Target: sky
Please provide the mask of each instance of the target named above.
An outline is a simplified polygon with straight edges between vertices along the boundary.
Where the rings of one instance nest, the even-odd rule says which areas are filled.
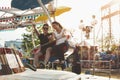
[[[62,6],[66,6],[71,7],[71,10],[65,13],[61,14],[61,15],[56,17],[56,20],[62,24],[65,28],[72,30],[76,30],[77,31],[78,29],[78,31],[75,35],[79,36],[80,34],[78,28],[80,23],[81,18],[82,19],[84,20],[84,24],[86,25],[90,25],[92,17],[90,16],[95,15],[96,15],[97,21],[98,19],[98,24],[97,24],[99,27],[100,21],[99,23],[100,19],[100,7],[110,1],[112,0],[55,0],[56,5],[55,6],[57,7]],[[5,42],[3,41],[13,40],[20,39],[23,37],[21,36],[24,32],[25,34],[25,30],[21,28],[11,31],[8,31],[0,32],[0,41],[2,45]],[[10,1],[12,0],[0,0],[0,7],[9,6],[10,6]]]

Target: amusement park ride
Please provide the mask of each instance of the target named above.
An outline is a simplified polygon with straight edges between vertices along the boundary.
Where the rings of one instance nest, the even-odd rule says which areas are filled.
[[[45,8],[44,4],[46,4],[52,1],[53,0],[44,0],[46,1],[38,0],[31,0],[30,3],[29,0],[27,0],[29,3],[27,4],[24,3],[24,0],[19,1],[17,0],[12,0],[11,5],[11,7],[0,7],[0,12],[1,10],[2,14],[0,17],[0,30],[4,30],[15,29],[19,27],[25,27],[33,24],[30,22],[35,22],[35,24],[41,23],[46,21],[48,19],[36,22],[35,19],[39,16],[45,16],[43,15],[48,16],[49,16],[49,14],[47,8]],[[17,2],[17,6],[16,4]]]
[[[0,48],[0,80],[5,80],[11,78],[11,80],[23,80],[21,79],[28,80],[37,80],[42,79],[40,80],[46,79],[44,80],[49,80],[54,78],[56,80],[58,79],[63,80],[81,80],[79,75],[78,77],[77,73],[78,75],[80,71],[75,71],[82,69],[82,63],[77,64],[77,65],[75,64],[74,67],[72,67],[73,72],[76,72],[74,73],[63,71],[59,71],[39,69],[34,71],[25,68],[25,67],[20,59],[21,58],[19,54],[16,50],[8,48]],[[53,16],[53,11],[51,12],[48,11],[42,2],[43,1],[47,1],[45,0],[30,0],[32,1],[37,1],[38,6],[33,8],[26,9],[10,8],[5,8],[1,7],[0,10],[0,11],[4,13],[2,15],[0,18],[0,31],[5,30],[15,29],[18,28],[22,28],[34,24],[32,23],[30,22],[34,21],[35,23],[35,24],[39,24],[47,21],[48,19],[51,23],[50,14],[51,13]],[[85,39],[89,39],[90,35],[89,34],[92,28],[93,30],[93,41],[94,45],[89,47],[85,45],[86,42],[84,41],[79,44],[80,45],[82,45],[78,47],[77,45],[77,49],[74,50],[73,53],[81,53],[81,55],[82,57],[79,56],[83,61],[85,60],[89,60],[88,62],[92,61],[95,62],[93,57],[95,52],[97,51],[97,46],[95,46],[96,42],[96,37],[94,28],[97,23],[96,18],[95,20],[95,15],[92,16],[93,20],[91,24],[93,26],[87,26],[83,28],[82,27],[82,31],[86,33],[85,37],[87,38]],[[102,21],[106,19],[109,19],[110,33],[110,39],[111,37],[111,20],[110,18],[115,15],[120,14],[119,11],[115,11],[117,12],[109,13],[108,15],[104,16],[102,16]],[[40,16],[45,16],[42,18],[44,18],[43,20],[39,19],[42,21],[36,21],[36,19]],[[102,11],[103,10],[107,8],[110,7],[111,4],[110,2],[110,5],[109,5],[102,7]],[[71,55],[76,58],[76,56],[78,57],[78,55],[76,54]],[[78,48],[82,50],[80,51],[76,52]],[[12,0],[15,1],[21,1],[19,0]],[[49,2],[53,0],[46,0],[48,1]],[[76,60],[73,61],[75,61],[74,63],[76,63]],[[13,75],[8,75],[8,74],[12,74]],[[84,45],[81,44],[85,43],[84,44]],[[79,60],[79,59],[77,60],[78,62]],[[8,15],[10,16],[5,16]],[[47,20],[46,18],[47,15]],[[47,79],[46,77],[47,75]],[[24,0],[23,1],[24,3]],[[42,7],[39,7],[40,6]],[[88,69],[88,66],[87,67]],[[52,73],[54,74],[51,74]]]
[[[38,1],[37,6],[33,8],[33,7],[28,8],[29,4],[26,5],[26,4],[21,1],[18,5],[23,4],[21,5],[24,5],[20,7],[16,5],[15,6],[15,1],[17,2],[16,0],[12,0],[14,1],[10,4],[13,4],[10,6],[12,6],[11,8],[7,7],[0,7],[0,11],[3,12],[3,13],[0,18],[0,30],[15,29],[15,28],[24,27],[31,25],[34,23],[34,24],[38,24],[43,23],[47,21],[50,21],[50,23],[52,22],[51,19],[51,17],[53,17],[55,21],[55,16],[59,16],[61,14],[70,10],[72,9],[69,7],[64,6],[56,7],[57,8],[53,7],[53,3],[52,0],[48,0],[46,1],[51,2],[47,5],[46,3],[46,6],[43,5],[41,1],[42,0],[39,0]],[[32,1],[35,3],[29,5],[34,6],[36,5],[36,2],[37,0],[33,1],[33,0],[30,1]],[[41,6],[40,8],[38,4],[38,2]],[[24,6],[25,7],[24,9],[23,6]],[[27,7],[27,9],[25,8]]]
[[[50,70],[42,69],[38,69],[33,71],[33,69],[31,70],[31,65],[27,65],[30,69],[26,69],[24,65],[21,60],[21,58],[18,51],[15,50],[10,48],[0,48],[0,80],[10,79],[13,80],[19,79],[20,80],[41,80],[39,79],[44,80],[56,79],[69,80],[76,80],[80,79],[80,76],[75,73],[64,71]],[[50,17],[47,10],[42,2],[42,0],[33,0],[34,1],[32,2],[37,1],[40,7],[36,8],[36,7],[32,9],[21,10],[16,8],[7,8],[1,7],[0,10],[3,13],[0,19],[0,31],[5,30],[15,29],[20,27],[22,28],[33,24],[31,22],[33,21],[37,24],[44,22],[45,20],[44,21],[35,22],[35,21],[36,17],[40,16],[47,15],[50,22]],[[17,1],[21,1],[23,0],[11,0],[17,2]],[[53,0],[47,0],[49,2]],[[8,15],[10,16],[5,16]],[[24,2],[24,0],[22,1]],[[29,1],[31,0],[27,0]],[[16,4],[15,2],[14,4]],[[20,6],[22,6],[21,4]],[[46,0],[43,0],[44,1]],[[54,74],[51,74],[52,73]]]
[[[0,9],[0,11],[5,12],[5,13],[3,16],[3,17],[0,18],[0,22],[1,26],[0,24],[0,30],[4,30],[15,29],[20,27],[24,27],[27,26],[32,25],[31,20],[34,21],[36,17],[41,16],[39,15],[44,15],[44,12],[41,8],[29,10],[24,10],[24,11],[14,8],[10,8],[12,9]],[[6,15],[6,18],[4,15],[6,14],[9,14],[8,18]],[[36,21],[36,24],[41,23],[39,22],[37,23]]]

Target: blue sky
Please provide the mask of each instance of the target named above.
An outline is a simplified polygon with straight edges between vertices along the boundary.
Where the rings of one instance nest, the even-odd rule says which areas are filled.
[[[83,19],[86,25],[90,25],[91,19],[91,17],[93,14],[97,16],[97,19],[99,22],[100,18],[100,6],[106,3],[107,2],[111,1],[109,0],[55,0],[57,4],[56,3],[56,7],[63,6],[68,6],[72,8],[71,11],[64,13],[61,15],[57,17],[56,16],[56,20],[60,22],[63,26],[69,29],[75,29],[77,30],[81,19]],[[7,41],[10,40],[14,40],[22,38],[21,35],[22,34],[26,31],[25,30],[21,28],[17,29],[13,31],[0,32],[0,40],[2,43],[7,40]],[[0,0],[0,4],[1,8],[3,6],[10,6],[10,1],[12,0]],[[99,26],[99,23],[98,24]]]

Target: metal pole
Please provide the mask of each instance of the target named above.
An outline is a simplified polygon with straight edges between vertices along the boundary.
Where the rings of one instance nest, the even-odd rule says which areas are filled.
[[[103,49],[103,22],[101,21],[102,33],[102,51]]]
[[[117,54],[118,58],[118,68],[120,64],[120,54]],[[120,25],[120,3],[119,5],[119,27]],[[118,53],[119,51],[120,48],[118,48]],[[120,67],[119,69],[119,74],[120,72]],[[120,43],[120,39],[119,37],[119,41]],[[120,44],[118,45],[120,46]]]
[[[93,27],[93,42],[94,46],[93,44],[94,49],[93,54],[94,52],[93,56],[95,53],[96,52],[95,49],[96,45],[95,47],[96,43],[95,34],[95,25],[97,24],[97,20],[95,18],[97,17],[94,15],[92,15],[93,22],[92,20],[91,24]],[[93,75],[95,75],[95,58],[93,57]]]
[[[110,37],[109,41],[109,45],[108,49],[110,49],[111,45],[111,41],[112,43],[111,38],[111,17],[109,17],[109,39]],[[109,10],[109,16],[111,12],[111,11],[110,7]]]
[[[80,24],[79,28],[81,31],[81,42],[82,44],[83,36],[83,31],[82,33],[84,26],[83,20],[80,20]],[[80,64],[81,68],[81,72],[82,70],[82,66],[83,62],[81,61],[83,58],[82,57],[83,55],[82,54],[83,50],[81,49],[83,49],[81,45],[80,47],[80,57],[81,59],[80,60],[81,66]]]
[[[45,13],[47,14],[50,24],[52,23],[52,21],[48,12],[47,9],[43,4],[41,0],[37,0],[38,2],[41,6]]]
[[[93,45],[94,49],[94,51],[93,54],[94,52],[93,56],[95,55],[95,28],[93,28],[93,41],[94,47]],[[93,57],[93,73],[93,77],[95,74],[95,57]],[[93,27],[95,27],[94,25]]]

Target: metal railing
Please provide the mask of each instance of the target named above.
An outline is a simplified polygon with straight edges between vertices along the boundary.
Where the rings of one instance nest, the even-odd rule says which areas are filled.
[[[92,68],[92,75],[94,76],[96,71],[99,72],[103,72],[109,74],[109,80],[110,80],[111,76],[111,70],[112,72],[111,67],[111,61],[95,60],[79,60],[81,61],[76,63],[81,64],[81,70],[85,70],[83,69],[88,68],[86,69],[90,71]],[[83,66],[83,64],[87,64],[89,66],[85,67]]]

